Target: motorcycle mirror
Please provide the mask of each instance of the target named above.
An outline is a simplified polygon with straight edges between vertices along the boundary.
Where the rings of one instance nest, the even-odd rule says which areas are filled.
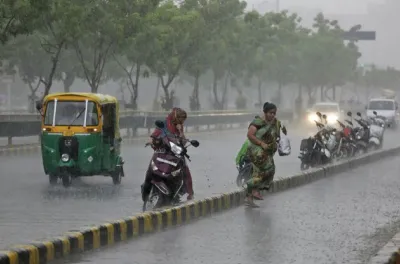
[[[377,115],[377,112],[375,111],[372,112],[374,113],[372,114]]]
[[[199,146],[199,142],[196,140],[191,140],[190,142],[192,146],[197,148]]]
[[[326,120],[327,118],[328,117],[324,114],[323,116],[322,114],[322,118]]]
[[[361,117],[361,113],[359,112],[357,112],[357,116]]]
[[[322,115],[320,112],[316,112],[316,114],[320,119]]]
[[[347,116],[352,117],[352,114],[349,110],[347,113]]]
[[[161,129],[164,128],[164,122],[160,120],[156,120],[155,123],[155,125],[156,127]]]

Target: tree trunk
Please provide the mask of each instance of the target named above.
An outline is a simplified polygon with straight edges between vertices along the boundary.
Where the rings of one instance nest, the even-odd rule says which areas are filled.
[[[65,92],[67,93],[70,92],[70,89],[72,85],[73,84],[75,79],[75,74],[73,73],[69,73],[67,72],[65,73],[66,77],[61,81],[63,81],[64,91]]]
[[[196,72],[193,77],[194,77],[194,84],[193,89],[192,96],[190,96],[190,107],[191,111],[198,111],[200,110],[199,93],[199,84],[200,72]]]
[[[159,92],[161,84],[161,82],[160,78],[158,78],[157,83],[155,95],[153,101],[153,111],[159,111],[160,109],[160,105],[158,100]]]
[[[262,82],[261,78],[258,77],[258,101],[261,107],[262,103],[263,105],[262,94],[262,89],[261,91],[262,86]]]
[[[324,87],[322,84],[320,87],[320,100],[323,101],[324,101]]]
[[[164,92],[164,96],[162,104],[162,108],[167,111],[171,110],[173,107],[173,99],[169,90],[169,84],[171,83],[163,84],[163,80],[161,78],[161,87],[162,87]]]
[[[136,73],[134,86],[132,87],[133,89],[133,100],[132,105],[133,103],[134,110],[138,110],[137,109],[138,90],[140,75],[141,66],[137,64],[136,67]]]
[[[91,93],[97,93],[98,91],[98,84],[95,84],[95,83],[89,86],[91,86]]]
[[[42,100],[44,97],[44,96],[48,95],[51,88],[54,75],[56,71],[59,60],[60,55],[62,50],[64,46],[65,41],[63,40],[57,45],[57,49],[55,54],[52,58],[52,66],[48,77],[46,81],[42,80],[40,80],[44,83],[45,87],[45,91]]]
[[[303,87],[300,83],[298,86],[299,92],[298,96],[301,100],[302,99]]]
[[[220,111],[221,110],[225,109],[226,105],[226,101],[228,100],[226,100],[228,89],[228,83],[229,81],[230,73],[228,72],[225,77],[224,84],[224,88],[221,101],[221,107]]]
[[[332,88],[332,96],[334,101],[336,101],[336,88],[335,84]]]
[[[283,85],[282,82],[279,82],[278,85],[278,104],[280,105],[282,101],[282,89]]]
[[[216,74],[214,72],[213,81],[213,87],[212,87],[214,98],[214,109],[216,110],[220,110],[221,108],[221,102],[219,101],[218,94],[218,78]]]

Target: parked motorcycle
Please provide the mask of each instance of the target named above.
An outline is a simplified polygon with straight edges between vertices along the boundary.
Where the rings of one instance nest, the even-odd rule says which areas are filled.
[[[186,159],[190,161],[190,157],[187,153],[187,148],[191,145],[197,148],[200,143],[196,140],[190,140],[186,146],[181,139],[174,136],[169,136],[166,130],[164,122],[157,120],[155,123],[156,127],[162,130],[161,143],[162,147],[154,151],[151,161],[150,167],[152,176],[151,186],[151,190],[143,205],[143,211],[150,211],[165,206],[178,204],[180,201],[180,197],[186,193],[184,183],[185,173]]]
[[[352,127],[352,135],[354,138],[356,146],[356,149],[355,156],[358,156],[364,154],[368,152],[369,136],[369,131],[368,122],[362,119],[354,119],[359,125],[358,127],[354,127],[353,123],[350,121],[346,120],[346,122],[350,124]],[[352,117],[352,113],[348,111],[347,115],[353,119]]]
[[[377,150],[381,148],[382,148],[386,121],[385,122],[385,117],[381,116],[378,116],[376,111],[373,111],[374,117],[369,118],[369,120],[368,120],[370,124],[369,128],[370,132],[369,145],[369,149],[373,150]]]
[[[342,158],[350,158],[354,156],[357,148],[357,145],[356,145],[353,137],[351,132],[352,128],[349,126],[347,126],[338,120],[337,121],[342,130],[337,133],[340,135],[340,148],[338,149],[344,149],[345,154],[342,155]]]
[[[325,142],[327,142],[326,136],[328,131],[322,121],[324,117],[318,111],[316,115],[320,118],[321,122],[315,121],[318,131],[314,136],[302,140],[300,146],[300,154],[298,157],[301,161],[300,170],[306,170],[310,168],[329,163],[331,160],[331,153],[326,146]]]

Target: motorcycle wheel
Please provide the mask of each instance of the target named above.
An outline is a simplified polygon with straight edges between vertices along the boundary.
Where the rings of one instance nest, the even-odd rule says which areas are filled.
[[[164,196],[158,189],[153,186],[152,187],[150,193],[145,201],[143,205],[143,212],[148,211],[152,211],[159,208],[163,205],[164,201]]]
[[[365,148],[360,148],[360,147],[355,150],[355,154],[356,158],[358,156],[360,156],[365,154],[369,151]]]
[[[351,155],[350,150],[346,147],[342,147],[340,151],[340,159],[347,159],[351,157]]]
[[[306,163],[302,162],[301,161],[300,168],[302,171],[307,170],[310,168],[310,165]]]
[[[238,187],[243,187],[250,178],[252,173],[252,165],[248,165],[250,166],[247,166],[240,171],[239,172],[238,177],[237,175],[236,183]]]

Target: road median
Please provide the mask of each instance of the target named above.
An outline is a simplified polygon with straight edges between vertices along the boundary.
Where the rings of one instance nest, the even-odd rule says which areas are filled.
[[[217,195],[201,200],[188,203],[177,207],[154,212],[144,213],[118,220],[98,226],[83,229],[79,231],[69,232],[63,236],[50,241],[14,246],[9,250],[0,252],[0,264],[35,264],[48,263],[53,260],[62,258],[72,254],[82,253],[91,250],[113,245],[119,242],[168,229],[174,227],[189,223],[198,219],[241,206],[244,202],[245,194],[243,190],[239,190],[233,192]],[[308,171],[285,178],[274,181],[269,192],[280,192],[306,184],[327,177],[339,174],[345,171],[389,157],[400,153],[400,147],[375,152],[351,160],[339,162],[325,167]]]

